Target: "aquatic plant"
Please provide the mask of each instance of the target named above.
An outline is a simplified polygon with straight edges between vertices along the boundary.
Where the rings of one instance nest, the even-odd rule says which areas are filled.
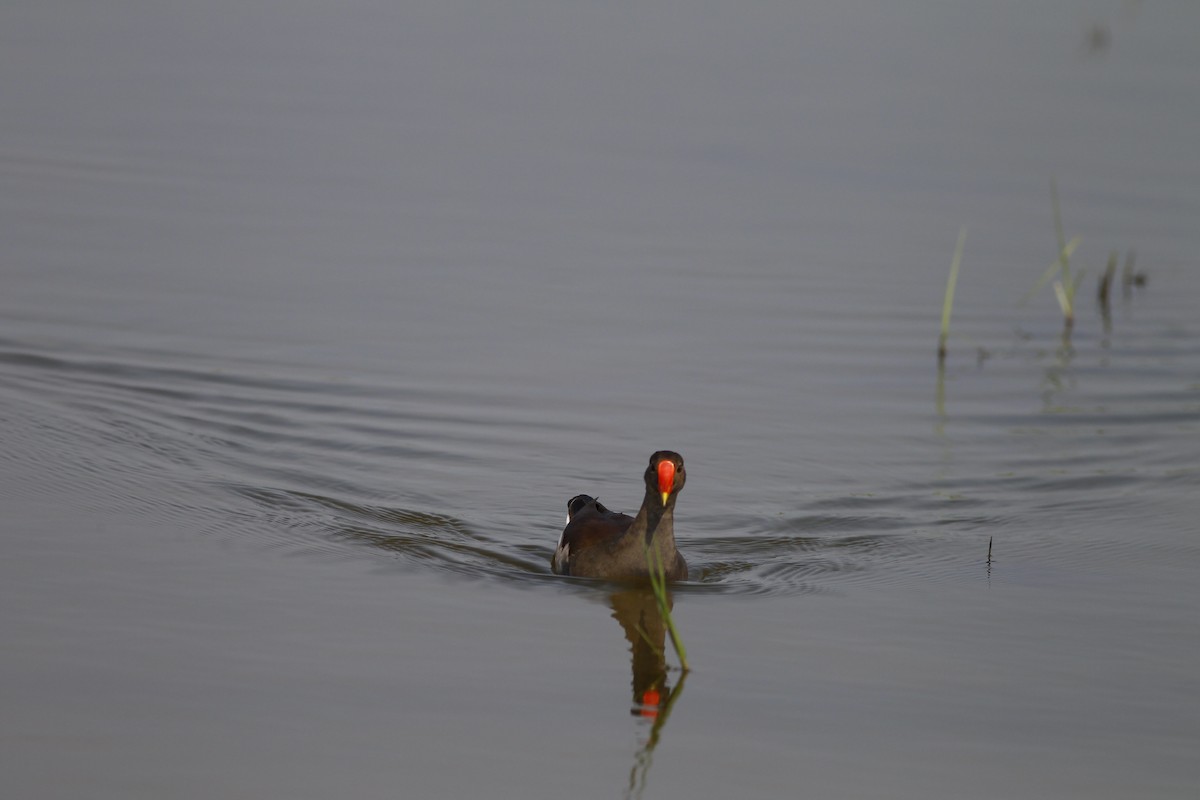
[[[672,617],[666,579],[665,567],[658,549],[647,545],[646,554],[650,584],[659,611],[669,634],[674,649],[680,662],[681,670],[686,674],[690,669],[685,648]]]
[[[1107,311],[1109,306],[1110,288],[1117,270],[1118,254],[1117,250],[1112,250],[1103,276],[1100,281],[1098,291],[1098,299],[1103,309]]]
[[[1054,291],[1064,318],[1065,328],[1070,329],[1074,323],[1074,298],[1086,270],[1082,269],[1073,274],[1070,269],[1070,257],[1081,242],[1081,237],[1076,236],[1070,242],[1066,242],[1063,232],[1056,181],[1051,177],[1051,190],[1055,228],[1058,244],[1058,257],[1046,270],[1022,301],[1026,302],[1042,288],[1057,272],[1060,276],[1053,284]]]
[[[938,364],[943,364],[946,357],[946,345],[956,286],[967,232],[967,228],[963,226],[960,231],[947,282],[943,305],[938,350]]]

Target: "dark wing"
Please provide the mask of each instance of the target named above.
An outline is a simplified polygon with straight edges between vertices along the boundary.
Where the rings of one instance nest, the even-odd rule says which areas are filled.
[[[609,510],[592,497],[581,495],[572,499],[568,506],[569,516],[552,561],[555,571],[561,574],[571,575],[570,565],[578,554],[587,549],[616,541],[628,530],[633,521],[633,517]]]

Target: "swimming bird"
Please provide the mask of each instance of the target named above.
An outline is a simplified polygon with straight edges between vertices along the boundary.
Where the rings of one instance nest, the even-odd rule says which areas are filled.
[[[613,580],[645,578],[649,575],[647,547],[655,548],[661,558],[667,580],[684,580],[689,576],[686,561],[676,548],[673,526],[673,515],[678,494],[687,480],[682,457],[677,452],[663,450],[653,454],[644,475],[645,497],[636,517],[611,511],[590,495],[577,495],[568,502],[568,519],[552,559],[552,569],[557,574]]]

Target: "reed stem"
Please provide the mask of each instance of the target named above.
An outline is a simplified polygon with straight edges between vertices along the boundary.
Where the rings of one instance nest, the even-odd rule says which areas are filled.
[[[679,659],[681,670],[685,673],[690,670],[684,645],[673,620],[670,607],[665,570],[661,555],[655,547],[648,545],[646,553],[650,583],[660,613],[671,639],[672,645]]]
[[[938,358],[939,364],[944,363],[946,356],[946,345],[959,271],[965,243],[967,229],[964,225],[960,230],[947,282],[942,312],[938,351]]]

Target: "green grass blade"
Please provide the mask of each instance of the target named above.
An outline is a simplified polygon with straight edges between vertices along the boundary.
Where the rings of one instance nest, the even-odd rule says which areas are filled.
[[[944,340],[948,335],[949,327],[958,277],[961,262],[967,233],[967,229],[964,225],[960,230],[947,282],[941,318],[941,335]]]
[[[1063,271],[1069,263],[1069,259],[1082,240],[1078,235],[1065,245],[1060,251],[1058,259],[1049,266],[1031,290],[1021,299],[1021,305],[1025,304],[1035,295],[1053,278],[1055,274]]]
[[[967,229],[964,225],[960,230],[947,282],[942,312],[938,349],[938,358],[939,364],[944,363],[946,356],[946,346],[957,281],[965,243]]]
[[[1062,312],[1065,318],[1069,319],[1073,317],[1072,311],[1071,300],[1064,286],[1061,281],[1056,280],[1053,285],[1054,291]]]
[[[679,659],[681,669],[685,673],[690,670],[685,647],[674,623],[670,608],[665,570],[661,555],[656,548],[647,545],[646,554],[650,584],[661,616],[667,628],[673,646]]]
[[[1104,274],[1100,280],[1098,291],[1098,300],[1102,306],[1107,307],[1109,302],[1111,287],[1116,273],[1119,255],[1117,250],[1111,250]]]
[[[635,628],[637,632],[646,643],[654,654],[661,658],[664,654],[641,625],[642,624],[637,624]]]

